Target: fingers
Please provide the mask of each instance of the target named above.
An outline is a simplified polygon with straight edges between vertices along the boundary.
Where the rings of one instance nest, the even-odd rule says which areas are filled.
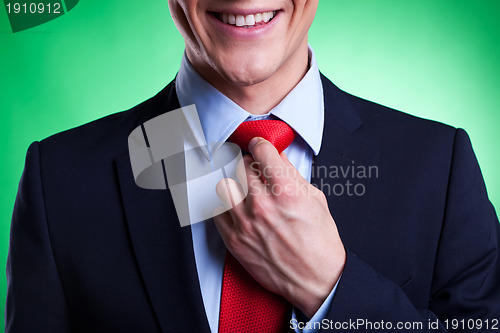
[[[229,235],[233,233],[234,225],[233,219],[232,219],[231,215],[227,212],[225,207],[219,205],[215,210],[213,214],[216,227],[224,242],[225,242]]]
[[[248,184],[246,167],[245,158],[250,158],[250,156],[246,155],[239,161],[236,170],[236,175],[238,179],[244,195],[248,195]]]
[[[214,218],[220,215],[225,213],[226,211],[227,213],[227,209],[223,206],[219,206],[214,210],[213,215]]]
[[[261,193],[265,193],[265,187],[264,180],[261,173],[259,165],[250,155],[246,155],[243,160],[244,162],[244,168],[245,174],[241,176],[246,178],[245,181],[247,183],[248,189],[247,194],[248,192],[249,197],[256,196],[260,195]]]
[[[216,192],[223,205],[226,210],[237,209],[241,209],[241,204],[245,198],[245,194],[241,186],[234,180],[230,178],[224,178],[217,184],[216,188]]]
[[[255,161],[258,162],[260,169],[265,180],[269,184],[273,184],[279,182],[280,178],[283,178],[283,171],[286,166],[283,160],[278,153],[275,147],[268,141],[260,137],[256,137],[251,140],[249,144],[249,149]]]
[[[291,163],[288,159],[287,155],[284,153],[279,154],[272,144],[263,138],[253,138],[249,144],[249,148],[255,161],[258,166],[258,168],[254,166],[252,169],[256,169],[261,176],[262,176],[266,183],[272,186],[276,184],[283,185],[289,181],[294,180],[298,182],[302,185],[310,183],[303,178],[299,172]]]

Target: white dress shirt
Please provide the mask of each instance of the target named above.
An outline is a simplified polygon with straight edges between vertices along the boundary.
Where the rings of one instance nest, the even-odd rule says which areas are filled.
[[[267,115],[257,116],[253,115],[243,109],[211,85],[196,72],[184,54],[179,72],[175,81],[177,94],[181,107],[195,104],[203,133],[195,133],[195,135],[204,135],[205,140],[208,144],[208,155],[211,156],[229,137],[242,122],[247,120],[268,119],[280,119],[292,127],[298,135],[293,142],[285,151],[290,161],[294,165],[304,178],[310,181],[313,155],[318,155],[321,145],[324,121],[324,104],[322,84],[314,53],[309,46],[310,68],[304,77],[294,89],[274,108]],[[212,219],[191,225],[194,252],[199,281],[204,305],[210,328],[213,333],[218,332],[218,327],[223,269],[226,249]],[[324,318],[330,306],[336,287],[336,285],[317,313],[309,321],[318,322]],[[316,331],[304,329],[304,332],[312,333]],[[294,309],[291,318],[296,318]],[[196,209],[192,204],[189,209]],[[196,132],[196,125],[192,128]]]

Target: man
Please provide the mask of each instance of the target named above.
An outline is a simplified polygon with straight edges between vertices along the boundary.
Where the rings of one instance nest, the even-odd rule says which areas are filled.
[[[486,193],[482,177],[465,131],[418,119],[344,93],[319,73],[312,49],[308,48],[307,37],[319,0],[228,1],[210,0],[169,0],[171,14],[186,43],[186,53],[177,78],[158,95],[132,109],[34,143],[29,150],[13,216],[8,267],[7,332],[207,332],[264,331],[274,315],[250,315],[235,309],[248,300],[228,301],[227,290],[244,288],[229,282],[230,266],[256,284],[255,294],[275,295],[284,307],[289,328],[297,331],[340,330],[365,332],[391,330],[413,332],[460,330],[489,331],[499,326],[500,298],[499,224]],[[244,123],[274,119],[290,127],[294,136],[291,145],[281,155],[271,143],[258,136],[247,143],[250,154],[243,159],[248,188],[247,198],[237,182],[222,179],[216,190],[227,212],[189,227],[180,227],[170,191],[144,190],[135,184],[127,144],[128,135],[140,125],[166,112],[195,103],[207,143],[229,141]],[[346,191],[338,192],[339,178],[330,171],[339,170]],[[370,175],[357,172],[364,169],[377,170]],[[268,188],[296,189],[276,193]],[[362,185],[362,190],[353,191],[352,184]]]

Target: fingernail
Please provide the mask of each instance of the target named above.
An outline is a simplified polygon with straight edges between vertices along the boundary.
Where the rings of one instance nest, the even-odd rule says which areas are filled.
[[[259,137],[255,137],[251,139],[248,145],[248,148],[251,153],[255,145],[259,142],[261,138]]]

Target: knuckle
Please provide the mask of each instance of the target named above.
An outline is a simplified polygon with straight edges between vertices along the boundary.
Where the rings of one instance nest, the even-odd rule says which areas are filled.
[[[248,165],[247,172],[249,172],[252,174],[261,175],[261,164],[252,158]]]
[[[260,217],[265,215],[272,207],[269,205],[267,200],[259,199],[255,200],[253,200],[250,211],[251,211],[251,214],[255,217]]]
[[[327,199],[325,193],[320,190],[314,187],[313,187],[314,189],[312,190],[315,198],[320,201],[320,203],[328,205],[327,204]]]

